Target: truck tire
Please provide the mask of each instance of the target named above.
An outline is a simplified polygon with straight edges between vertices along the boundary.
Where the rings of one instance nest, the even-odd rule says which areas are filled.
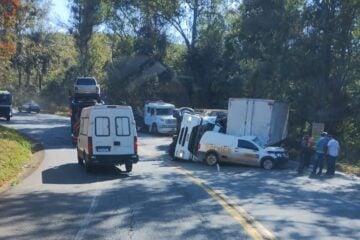
[[[125,162],[125,166],[126,172],[131,172],[132,170],[132,162],[128,161],[130,162]]]
[[[219,161],[218,155],[214,152],[211,152],[207,153],[207,154],[205,158],[205,163],[210,166],[212,166],[216,165]]]
[[[84,163],[85,169],[85,170],[87,173],[91,173],[93,169],[90,162],[86,156],[84,156],[84,161],[85,165]]]
[[[269,158],[264,158],[261,163],[261,167],[265,169],[266,170],[270,170],[274,168],[275,166],[275,164],[274,159],[267,157]]]
[[[81,165],[85,164],[84,163],[84,159],[80,157],[78,150],[77,152],[78,164]]]
[[[158,129],[156,124],[154,123],[153,123],[151,128],[151,132],[154,134],[158,134]]]

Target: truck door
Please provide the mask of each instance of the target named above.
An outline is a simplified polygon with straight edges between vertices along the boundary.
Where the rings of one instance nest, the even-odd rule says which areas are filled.
[[[194,115],[192,115],[185,113],[183,117],[179,134],[175,149],[175,157],[181,159],[188,160],[192,160],[193,156],[193,154],[188,150],[193,148],[193,146],[189,146],[189,144],[190,136],[194,134],[195,133],[192,133],[194,127],[200,125],[201,123],[201,117]]]
[[[258,152],[258,148],[252,143],[248,141],[240,139],[238,139],[232,155],[232,161],[236,163],[258,166],[258,162],[260,161]]]
[[[146,125],[152,124],[150,122],[150,110],[151,108],[147,106],[145,106],[144,113],[144,121]]]

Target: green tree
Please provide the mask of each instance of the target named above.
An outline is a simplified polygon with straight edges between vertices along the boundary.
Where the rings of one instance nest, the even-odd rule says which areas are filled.
[[[70,30],[74,37],[77,48],[79,51],[79,59],[80,71],[82,75],[88,75],[92,72],[90,61],[89,44],[94,31],[94,28],[99,25],[102,21],[102,0],[72,0],[71,6],[71,10],[73,22],[73,26]]]

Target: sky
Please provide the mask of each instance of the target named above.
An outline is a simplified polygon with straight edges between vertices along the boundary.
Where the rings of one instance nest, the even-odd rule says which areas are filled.
[[[69,25],[69,22],[70,12],[67,6],[68,4],[68,0],[52,0],[52,4],[50,9],[50,13],[49,15],[51,24],[56,30],[61,31],[67,31],[66,25]]]

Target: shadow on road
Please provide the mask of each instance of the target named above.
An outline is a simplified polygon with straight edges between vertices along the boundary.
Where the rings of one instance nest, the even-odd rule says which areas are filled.
[[[128,173],[122,171],[118,168],[114,166],[98,166],[90,173],[86,173],[84,167],[76,163],[70,163],[66,164],[47,169],[42,172],[42,184],[85,184],[92,183],[96,182],[109,181],[121,178],[126,178],[130,177]]]

